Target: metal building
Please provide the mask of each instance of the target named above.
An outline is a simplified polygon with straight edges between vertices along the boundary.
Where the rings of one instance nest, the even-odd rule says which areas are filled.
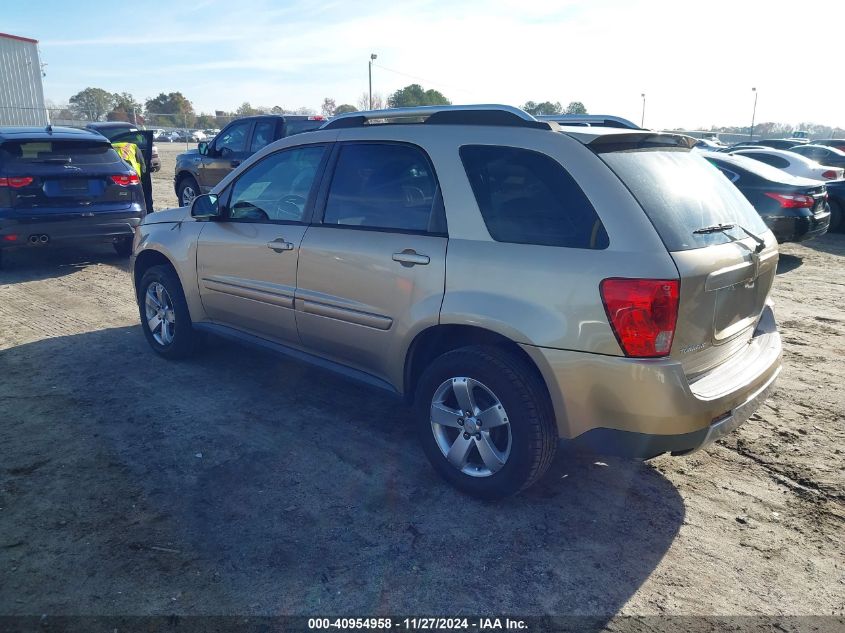
[[[45,126],[49,123],[48,113],[45,106],[42,79],[42,71],[37,40],[8,34],[0,33],[0,125],[22,125]]]

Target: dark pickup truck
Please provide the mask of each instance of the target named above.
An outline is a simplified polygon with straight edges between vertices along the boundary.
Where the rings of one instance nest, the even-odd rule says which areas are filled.
[[[176,195],[181,206],[189,206],[197,195],[208,192],[244,160],[270,143],[279,139],[299,133],[317,129],[325,123],[325,118],[321,116],[291,115],[263,115],[237,119],[231,122],[209,142],[200,142],[197,150],[192,150],[177,156],[174,179]]]

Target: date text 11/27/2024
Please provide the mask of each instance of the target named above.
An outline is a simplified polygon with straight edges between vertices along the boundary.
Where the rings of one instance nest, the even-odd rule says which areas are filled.
[[[412,630],[470,630],[475,631],[518,630],[528,630],[528,625],[524,620],[520,619],[490,617],[470,618],[459,617],[455,618],[441,617],[410,617],[402,618],[308,618],[308,630],[329,630],[333,629],[348,630],[389,630],[393,629]]]

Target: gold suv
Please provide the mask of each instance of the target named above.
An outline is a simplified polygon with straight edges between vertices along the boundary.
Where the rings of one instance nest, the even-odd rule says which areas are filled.
[[[682,454],[700,448],[743,423],[768,395],[780,370],[781,344],[768,298],[778,259],[776,240],[740,192],[691,148],[694,140],[684,136],[618,128],[562,127],[506,106],[460,106],[358,112],[334,118],[319,130],[276,141],[257,153],[189,207],[150,214],[136,231],[133,260],[134,281],[144,333],[153,349],[164,358],[180,358],[194,351],[204,332],[223,335],[309,361],[402,396],[414,404],[420,441],[435,470],[458,488],[487,499],[512,494],[535,482],[550,465],[561,437],[602,452],[649,458],[667,452]]]

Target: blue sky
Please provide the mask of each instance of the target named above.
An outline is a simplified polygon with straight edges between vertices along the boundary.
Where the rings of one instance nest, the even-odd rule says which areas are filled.
[[[829,41],[817,54],[809,34],[829,24],[845,24],[845,3],[840,0],[628,0],[561,0],[551,3],[520,0],[405,0],[401,2],[313,0],[306,2],[258,0],[158,0],[129,3],[42,1],[8,3],[4,8],[3,31],[40,40],[46,97],[59,104],[87,85],[132,94],[142,101],[161,92],[182,91],[199,111],[230,110],[247,100],[254,105],[318,108],[325,96],[353,105],[367,89],[367,61],[371,52],[378,54],[373,75],[374,91],[385,95],[413,81],[440,90],[456,103],[505,103],[519,106],[527,100],[583,101],[590,112],[618,114],[639,121],[645,91],[647,127],[747,124],[750,120],[754,86],[760,92],[756,121],[815,122],[845,127],[845,84],[835,76],[843,61]]]

